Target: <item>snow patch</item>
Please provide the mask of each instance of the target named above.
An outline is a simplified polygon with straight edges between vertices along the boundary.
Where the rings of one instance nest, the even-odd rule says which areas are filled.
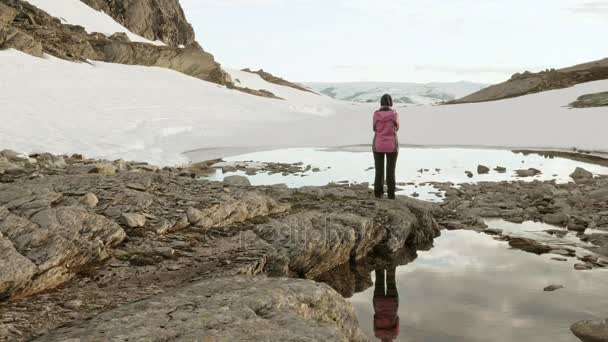
[[[287,100],[257,97],[193,78],[168,69],[96,62],[74,63],[52,57],[41,59],[13,50],[4,50],[0,55],[0,147],[27,152],[80,153],[97,158],[139,160],[161,165],[181,164],[188,161],[182,152],[207,148],[202,157],[209,157],[220,147],[223,151],[299,147],[328,147],[371,144],[372,138],[371,117],[378,104],[366,104],[341,101],[281,86],[261,83],[258,75],[232,74],[248,85],[257,83]],[[608,90],[608,80],[586,83],[569,88],[493,102],[443,106],[418,106],[399,109],[402,125],[399,135],[401,144],[440,146],[473,146],[523,148],[577,148],[608,152],[605,130],[608,125],[608,108],[571,109],[566,106],[580,96]]]

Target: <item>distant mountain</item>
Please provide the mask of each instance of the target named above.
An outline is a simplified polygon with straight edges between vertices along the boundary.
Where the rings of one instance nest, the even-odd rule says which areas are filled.
[[[516,73],[508,81],[488,87],[477,92],[451,102],[452,103],[467,103],[491,101],[531,94],[550,90],[566,88],[582,83],[593,81],[608,79],[608,58],[578,65],[561,69],[549,69],[536,73],[526,71],[522,73]]]
[[[336,99],[357,102],[378,102],[383,94],[391,94],[395,103],[403,105],[416,105],[440,103],[450,101],[470,94],[479,91],[489,85],[480,83],[464,82],[444,83],[428,83],[424,84],[416,83],[386,82],[363,82],[341,83],[305,83],[305,85],[318,92]]]

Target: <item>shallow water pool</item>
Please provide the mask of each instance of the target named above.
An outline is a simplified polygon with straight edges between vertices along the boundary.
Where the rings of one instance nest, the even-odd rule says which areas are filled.
[[[441,201],[441,192],[425,182],[451,182],[455,184],[480,181],[549,180],[554,179],[558,182],[567,182],[573,180],[568,176],[578,167],[582,167],[596,174],[608,174],[608,167],[562,158],[549,158],[534,154],[525,155],[507,150],[451,148],[408,148],[400,149],[396,175],[400,195],[420,194],[420,199],[431,201]],[[260,173],[248,176],[253,185],[286,184],[290,187],[313,186],[322,186],[332,182],[373,183],[375,174],[372,152],[352,152],[326,149],[294,148],[245,154],[224,159],[228,163],[237,163],[248,162],[255,165],[261,162],[288,163],[301,163],[319,168],[320,172],[307,171],[302,175],[288,175]],[[522,178],[515,175],[515,170],[535,168],[543,173],[533,177]],[[499,173],[493,170],[483,175],[477,174],[477,165],[483,165],[493,169],[498,166],[507,168],[507,173]],[[220,170],[208,179],[220,180],[229,175],[246,175],[243,171],[224,174]],[[473,179],[467,176],[466,171],[473,172]]]

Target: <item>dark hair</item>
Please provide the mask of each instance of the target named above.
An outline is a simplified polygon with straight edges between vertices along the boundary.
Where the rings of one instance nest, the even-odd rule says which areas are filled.
[[[381,97],[381,106],[384,107],[391,107],[393,106],[393,102],[392,97],[388,94],[386,94]]]

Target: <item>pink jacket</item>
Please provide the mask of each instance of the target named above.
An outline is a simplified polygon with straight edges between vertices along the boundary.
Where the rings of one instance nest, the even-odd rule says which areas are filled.
[[[375,134],[373,145],[373,151],[375,152],[388,153],[397,152],[399,147],[397,135],[400,125],[398,113],[391,108],[385,107],[375,112],[373,118],[373,127]]]

